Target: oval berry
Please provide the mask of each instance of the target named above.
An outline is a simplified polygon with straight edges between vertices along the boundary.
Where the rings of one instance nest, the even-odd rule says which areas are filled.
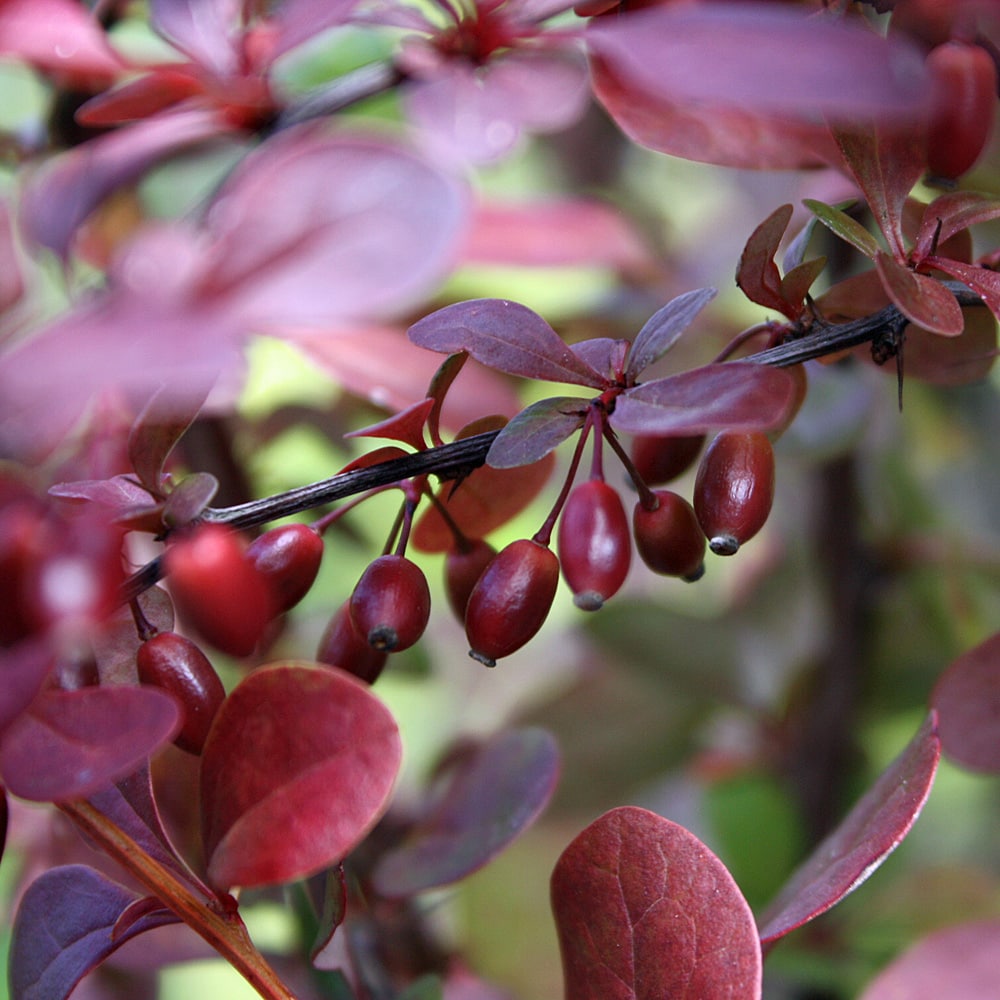
[[[451,549],[446,555],[444,569],[446,595],[451,609],[460,622],[465,621],[465,610],[471,593],[479,578],[497,553],[494,547],[483,539],[469,540],[464,546]]]
[[[651,486],[664,484],[683,474],[694,462],[704,445],[705,435],[682,436],[678,435],[637,435],[633,440],[631,448],[631,459],[639,476],[645,484]]]
[[[563,576],[574,594],[574,603],[583,610],[597,610],[620,589],[627,575],[631,560],[631,534],[625,509],[617,491],[602,480],[592,479],[572,489],[561,514],[558,532],[558,551]]]
[[[713,552],[720,555],[732,555],[762,528],[770,512],[774,496],[775,468],[773,448],[768,437],[762,432],[722,432],[713,441],[700,462],[694,489],[694,508],[699,522]]]
[[[317,531],[305,524],[295,523],[273,528],[253,540],[246,550],[246,557],[269,580],[276,599],[278,612],[282,613],[295,606],[307,593],[315,580],[319,570],[324,548],[323,540]]]
[[[488,666],[494,666],[497,659],[507,656],[523,646],[539,631],[553,603],[559,579],[559,560],[548,547],[528,539],[521,539],[511,543],[499,552],[480,577],[470,595],[466,609],[465,623],[471,656]]]
[[[350,613],[349,602],[345,602],[330,619],[321,637],[316,656],[318,662],[341,668],[370,684],[375,682],[384,668],[388,658],[388,651],[374,648],[355,628]]]
[[[424,573],[415,563],[400,555],[383,555],[372,562],[362,575],[350,599],[350,615],[355,628],[374,648],[388,652],[401,651],[413,645],[424,632],[430,616],[430,592]]]
[[[168,547],[164,559],[172,596],[179,613],[204,639],[220,650],[234,656],[246,656],[253,652],[276,612],[276,602],[267,578],[246,558],[243,543],[236,533],[222,525],[209,523],[200,525]]]
[[[703,575],[706,540],[693,508],[683,497],[671,491],[661,490],[654,493],[659,505],[654,509],[648,509],[638,502],[633,511],[633,532],[639,556],[650,569],[659,574],[680,577],[691,583]]]
[[[139,679],[142,683],[158,687],[175,696],[182,706],[184,713],[183,725],[173,741],[180,749],[197,755],[201,753],[211,725],[226,695],[223,685],[209,660],[194,642],[174,632],[161,632],[142,644],[137,653],[136,662]]]
[[[991,55],[981,46],[957,41],[949,41],[933,49],[927,56],[927,65],[934,87],[934,95],[927,132],[927,153],[928,169],[932,176],[947,179],[955,179],[970,170],[985,148],[991,134],[997,95],[997,68]]]

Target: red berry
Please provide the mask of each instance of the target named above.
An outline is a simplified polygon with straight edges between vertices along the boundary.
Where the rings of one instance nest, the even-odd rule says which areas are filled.
[[[713,552],[720,555],[732,555],[761,529],[769,514],[773,500],[775,476],[774,452],[769,438],[762,432],[722,432],[716,437],[703,457],[698,470],[694,490],[694,508],[699,522]]]
[[[637,435],[632,442],[631,457],[637,472],[645,484],[649,486],[664,484],[680,476],[693,464],[704,444],[705,436],[653,435]]]
[[[997,68],[990,54],[981,46],[955,41],[949,41],[933,49],[927,57],[927,65],[934,87],[934,97],[928,126],[927,143],[928,169],[932,176],[947,179],[955,179],[971,169],[987,144],[991,133],[997,96]]]
[[[318,573],[324,549],[323,540],[316,530],[304,524],[296,523],[277,527],[262,534],[249,545],[246,552],[247,559],[269,580],[276,597],[279,613],[289,610],[303,598],[313,584]]]
[[[469,598],[466,610],[465,623],[471,656],[488,666],[494,666],[497,659],[509,655],[524,645],[539,631],[553,603],[559,579],[559,560],[549,548],[529,539],[522,539],[511,543],[499,552],[480,577]]]
[[[202,637],[222,651],[235,656],[246,656],[253,652],[276,612],[276,602],[267,578],[247,559],[241,539],[230,529],[218,524],[201,524],[169,546],[165,555],[165,563],[173,599],[180,613]]]
[[[693,508],[683,497],[671,491],[663,490],[654,492],[659,504],[654,510],[646,509],[639,501],[633,511],[633,530],[637,550],[644,563],[656,573],[680,577],[690,582],[699,579],[704,571],[705,538]]]
[[[447,554],[445,560],[445,588],[450,607],[460,622],[464,622],[467,603],[473,588],[487,566],[497,554],[495,548],[483,539],[468,541],[464,548],[458,547],[451,549]]]
[[[136,661],[139,679],[142,683],[156,686],[176,696],[184,711],[183,726],[173,741],[179,748],[194,754],[201,754],[212,722],[225,697],[225,690],[211,663],[202,651],[190,640],[173,632],[161,632],[142,644],[138,650]]]
[[[400,555],[383,555],[372,562],[362,575],[350,599],[350,613],[355,628],[374,648],[388,652],[401,651],[413,645],[424,632],[430,616],[430,592],[424,573],[415,563]]]
[[[574,594],[574,603],[583,610],[597,610],[620,589],[627,575],[631,560],[631,537],[627,516],[618,492],[602,480],[590,479],[572,490],[561,513],[558,532],[559,559],[563,575]]]
[[[321,638],[316,656],[318,662],[338,667],[354,675],[370,684],[374,683],[384,668],[388,658],[387,650],[374,648],[355,628],[351,618],[349,605],[346,601],[331,618]]]

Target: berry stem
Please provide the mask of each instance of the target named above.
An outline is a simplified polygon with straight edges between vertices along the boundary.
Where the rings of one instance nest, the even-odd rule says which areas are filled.
[[[594,409],[590,406],[569,466],[563,486],[549,514],[539,529],[531,539],[537,543],[546,546],[550,544],[552,531],[569,494],[580,463],[585,445],[594,424]]]
[[[606,422],[603,427],[603,433],[606,440],[622,463],[638,493],[640,503],[645,510],[656,510],[660,505],[654,491],[645,482],[640,475],[627,451],[622,445],[615,432]]]

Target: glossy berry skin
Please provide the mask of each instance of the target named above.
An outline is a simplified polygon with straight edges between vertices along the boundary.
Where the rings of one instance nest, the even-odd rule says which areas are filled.
[[[349,603],[345,602],[330,619],[321,637],[316,656],[317,662],[338,667],[371,684],[377,680],[388,661],[388,652],[383,649],[376,649],[355,629],[350,613]]]
[[[445,557],[444,573],[446,593],[451,610],[460,622],[465,621],[465,611],[469,597],[475,585],[487,566],[497,554],[495,548],[483,539],[468,541],[463,548],[457,547],[450,550]]]
[[[770,512],[774,495],[775,473],[774,452],[769,438],[761,432],[742,433],[722,432],[713,441],[700,462],[694,489],[694,508],[699,522],[713,552],[720,555],[732,555],[762,528]]]
[[[561,513],[558,532],[558,552],[563,576],[574,594],[574,603],[583,610],[597,610],[620,589],[627,575],[631,561],[631,533],[625,509],[617,491],[602,480],[592,479],[573,488]]]
[[[350,598],[350,614],[355,630],[375,649],[390,652],[401,651],[413,645],[425,631],[430,615],[430,592],[424,573],[415,563],[400,555],[383,555],[375,560],[367,567]]]
[[[283,613],[296,605],[310,589],[318,573],[324,550],[323,540],[317,531],[304,524],[296,523],[277,527],[264,533],[252,541],[246,552],[246,557],[270,582],[276,598],[279,613]]]
[[[631,450],[631,458],[638,474],[646,485],[653,486],[667,483],[678,477],[690,468],[701,451],[705,441],[705,435],[684,436],[674,435],[637,435],[633,440]]]
[[[680,577],[691,583],[703,575],[706,540],[693,508],[683,497],[671,491],[661,490],[654,493],[659,505],[654,509],[648,509],[638,501],[633,512],[633,534],[639,556],[650,569],[658,574]]]
[[[164,557],[171,593],[179,613],[204,639],[223,652],[239,657],[252,653],[276,613],[276,602],[268,580],[246,557],[242,541],[234,531],[221,525],[208,523],[201,525],[169,546]]]
[[[470,645],[470,655],[487,666],[494,666],[497,659],[507,656],[523,646],[538,632],[551,609],[559,580],[559,560],[549,548],[529,539],[513,541],[500,551],[478,580],[468,600],[465,619],[466,632]]]
[[[932,176],[949,180],[957,178],[971,169],[983,151],[991,134],[997,98],[997,68],[990,54],[980,46],[957,41],[949,41],[933,49],[927,56],[927,65],[934,88],[934,98],[928,125],[927,144],[928,170]]]
[[[226,695],[224,688],[210,661],[194,642],[174,632],[161,632],[142,644],[137,653],[136,662],[139,679],[142,683],[158,687],[175,696],[183,708],[184,718],[183,725],[173,741],[179,748],[196,755],[201,753],[211,725]]]

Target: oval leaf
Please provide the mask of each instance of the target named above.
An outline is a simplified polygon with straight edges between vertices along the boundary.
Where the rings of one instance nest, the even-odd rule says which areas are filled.
[[[908,320],[932,332],[945,336],[958,336],[964,328],[964,320],[960,306],[954,295],[937,280],[926,275],[918,274],[901,265],[892,256],[880,251],[875,258],[876,269],[884,289],[892,301]]]
[[[795,396],[794,378],[780,369],[750,362],[729,362],[709,365],[641,385],[624,393],[618,400],[610,421],[616,429],[632,433],[649,433],[694,435],[720,428],[739,430],[766,430],[780,425],[786,418]]]
[[[458,765],[435,808],[419,823],[404,844],[384,855],[373,873],[374,888],[383,896],[400,898],[460,880],[488,863],[536,819],[553,794],[559,771],[559,753],[553,736],[540,728],[527,728],[503,733],[475,751]]]
[[[981,193],[965,191],[956,191],[938,197],[925,208],[918,233],[914,245],[913,252],[915,259],[924,259],[933,252],[933,248],[943,244],[954,235],[975,224],[1000,217],[1000,200]]]
[[[603,388],[607,383],[605,379],[572,351],[545,320],[533,311],[518,303],[499,299],[477,299],[450,305],[417,322],[407,330],[410,340],[421,347],[447,354],[464,351],[483,364],[516,376]]]
[[[959,657],[940,678],[932,693],[931,704],[938,712],[942,748],[948,757],[963,766],[973,770],[991,773],[1000,772],[1000,632]]]
[[[644,325],[636,337],[629,353],[625,380],[631,385],[642,371],[661,357],[668,351],[701,310],[718,292],[713,287],[688,292],[676,297],[656,312]]]
[[[551,892],[562,957],[567,1000],[649,1000],[669,997],[673,1000],[752,1000],[761,996],[761,954],[750,909],[726,868],[691,832],[657,815],[636,807],[622,807],[607,813],[582,832],[562,854],[552,875]]]
[[[927,263],[960,281],[978,294],[994,316],[1000,319],[1000,273],[981,267],[938,257],[930,257]]]
[[[760,938],[764,943],[776,940],[827,910],[865,881],[901,842],[917,818],[930,791],[939,761],[941,748],[936,727],[936,719],[933,711],[910,743],[835,829],[797,870],[762,916],[760,922]]]
[[[570,397],[557,397],[543,400],[531,405],[506,424],[491,445],[486,461],[492,467],[498,469],[509,469],[536,462],[548,454],[584,424],[588,405],[588,401]]]
[[[210,883],[222,888],[280,883],[303,877],[340,861],[368,832],[385,809],[400,763],[401,747],[397,726],[388,711],[364,684],[339,669],[300,663],[283,663],[255,671],[237,686],[224,703],[212,727],[202,756],[201,781],[203,839]]]
[[[781,287],[781,277],[774,259],[780,242],[791,218],[793,209],[792,204],[784,204],[769,215],[753,232],[748,239],[740,259],[736,276],[737,284],[750,300],[763,306],[783,312],[786,308]]]
[[[45,690],[33,702],[30,709],[9,728],[0,745],[0,771],[11,793],[31,801],[60,801],[86,797],[132,772],[156,749],[171,739],[179,727],[180,712],[174,699],[158,689],[123,686],[83,688],[75,691]]]
[[[829,229],[864,255],[874,259],[879,251],[879,246],[874,236],[859,223],[841,209],[814,199],[804,199],[803,204]]]

